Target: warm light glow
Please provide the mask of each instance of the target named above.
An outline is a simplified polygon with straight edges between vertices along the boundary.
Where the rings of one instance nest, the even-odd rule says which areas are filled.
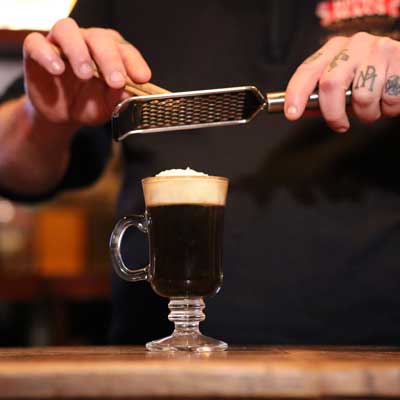
[[[76,0],[0,0],[0,4],[4,3],[0,15],[0,29],[25,30],[41,30],[46,31],[50,29],[56,21],[69,15],[69,14],[76,2]]]

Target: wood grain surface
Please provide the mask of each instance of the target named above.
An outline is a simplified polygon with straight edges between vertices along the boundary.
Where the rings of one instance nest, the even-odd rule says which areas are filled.
[[[346,398],[379,398],[400,397],[400,348],[368,348],[358,347],[348,348],[326,347],[301,348],[287,347],[253,347],[231,348],[228,352],[209,354],[178,353],[150,354],[139,347],[72,347],[70,348],[0,349],[0,398],[4,399],[93,398],[103,399],[154,398],[313,398],[325,397]]]

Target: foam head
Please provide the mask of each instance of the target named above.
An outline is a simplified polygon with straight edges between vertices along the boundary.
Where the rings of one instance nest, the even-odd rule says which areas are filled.
[[[185,204],[214,205],[225,206],[229,180],[223,177],[211,176],[188,169],[184,170],[174,170],[164,171],[156,176],[143,179],[142,182],[145,201],[147,207],[156,206]]]

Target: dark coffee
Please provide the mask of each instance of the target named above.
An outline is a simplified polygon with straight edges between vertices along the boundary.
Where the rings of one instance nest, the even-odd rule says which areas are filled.
[[[204,297],[216,294],[222,285],[222,251],[224,206],[211,205],[183,204],[170,205],[152,206],[147,208],[149,224],[150,250],[150,281],[154,289],[160,296],[169,297]]]

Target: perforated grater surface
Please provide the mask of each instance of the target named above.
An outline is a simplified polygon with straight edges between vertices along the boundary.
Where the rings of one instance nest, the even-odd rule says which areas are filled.
[[[112,117],[113,136],[115,140],[120,141],[131,135],[156,132],[163,132],[243,124],[251,121],[260,111],[265,109],[269,112],[283,112],[285,92],[268,93],[265,97],[255,86],[244,86],[240,87],[184,92],[132,97],[120,103],[114,110]],[[310,97],[307,106],[308,110],[318,108],[318,93],[313,93]],[[350,99],[351,92],[347,91],[346,96]]]

